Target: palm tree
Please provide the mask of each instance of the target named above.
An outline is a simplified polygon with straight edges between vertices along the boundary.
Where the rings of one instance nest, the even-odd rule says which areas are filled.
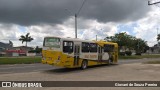
[[[26,48],[27,46],[27,42],[30,42],[34,39],[30,36],[28,35],[31,33],[27,33],[24,37],[24,35],[21,35],[19,40],[22,41],[22,45],[24,41],[25,43],[26,41]]]
[[[158,34],[157,37],[157,41],[159,41],[160,39],[160,34]]]

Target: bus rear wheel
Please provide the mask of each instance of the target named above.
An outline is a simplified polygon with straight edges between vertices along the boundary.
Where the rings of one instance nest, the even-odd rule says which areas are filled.
[[[81,65],[81,69],[83,69],[83,70],[87,68],[88,65],[87,60],[83,60]]]

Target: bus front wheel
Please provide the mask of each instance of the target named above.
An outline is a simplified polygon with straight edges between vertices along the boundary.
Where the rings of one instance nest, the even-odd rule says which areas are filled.
[[[87,60],[83,60],[81,66],[82,69],[86,69],[88,65]]]

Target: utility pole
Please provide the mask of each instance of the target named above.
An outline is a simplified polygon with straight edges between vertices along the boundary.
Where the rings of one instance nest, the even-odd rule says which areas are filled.
[[[86,1],[87,0],[83,0],[83,2],[77,13],[75,13],[74,17],[75,15],[75,38],[77,38],[77,18],[80,12]],[[64,9],[67,11],[72,14],[71,11],[67,10],[69,9]]]
[[[159,1],[152,3],[150,2],[152,1],[148,1],[148,5],[154,5],[160,3],[160,1]]]
[[[77,14],[75,14],[75,38],[77,38]]]
[[[140,47],[139,40],[139,39],[137,39],[137,43],[138,41],[137,45],[138,51]]]
[[[159,33],[159,31],[158,33],[159,28],[157,28],[157,38]],[[157,46],[159,46],[159,41],[157,39]]]
[[[158,32],[159,28],[157,28],[157,37],[159,33]]]
[[[97,40],[97,34],[96,36],[96,42]]]

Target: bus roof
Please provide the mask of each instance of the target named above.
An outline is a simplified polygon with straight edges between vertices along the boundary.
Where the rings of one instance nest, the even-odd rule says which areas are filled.
[[[100,40],[102,41],[94,41],[97,43],[101,46],[104,46],[106,44],[115,45],[113,46],[118,47],[118,44],[116,43],[104,41]]]
[[[63,40],[73,41],[86,42],[93,42],[94,44],[94,41],[92,40],[84,40],[77,38],[73,38],[67,37],[69,38],[56,37],[52,36],[54,37],[47,36],[49,37],[44,37],[47,38],[59,38]]]
[[[54,37],[52,37],[49,36],[44,38],[59,38],[63,40],[74,41],[85,42],[96,43],[101,46],[104,46],[106,44],[115,45],[113,46],[118,47],[118,44],[117,43],[109,42],[101,40],[100,41],[90,40],[84,40],[77,38],[68,38],[56,37],[52,36]]]

